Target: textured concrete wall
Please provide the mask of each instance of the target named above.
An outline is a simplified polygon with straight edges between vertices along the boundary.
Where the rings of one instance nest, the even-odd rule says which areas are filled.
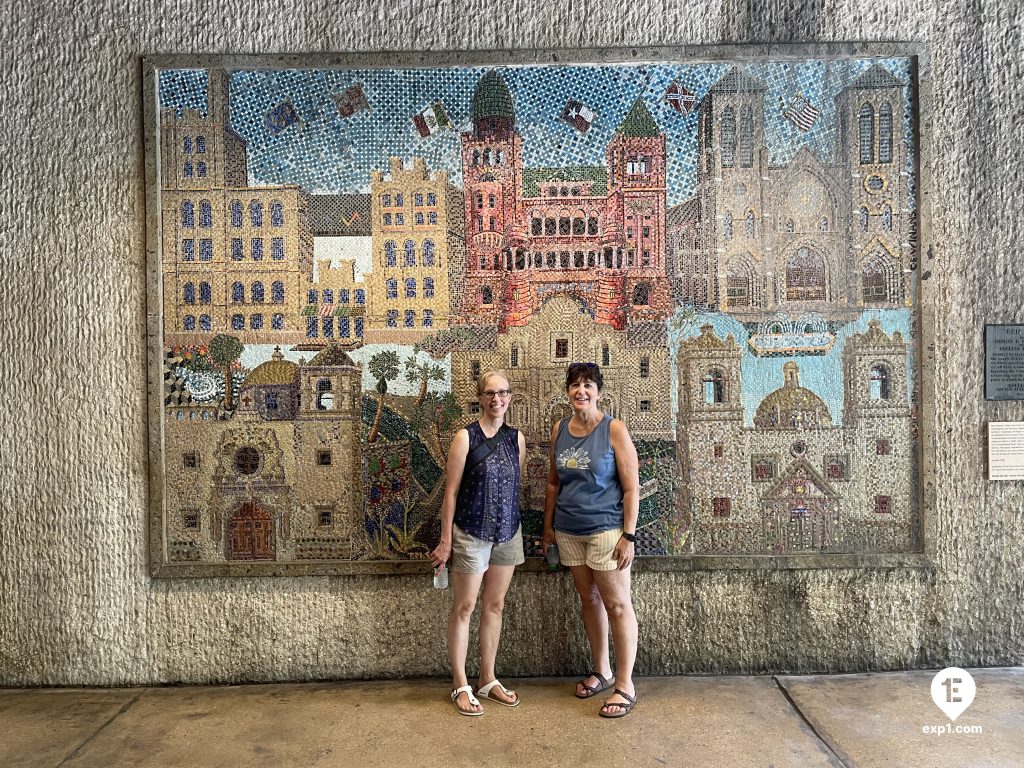
[[[140,55],[147,53],[540,47],[905,39],[926,41],[931,48],[935,103],[930,152],[934,253],[924,264],[941,308],[935,319],[935,465],[932,570],[724,571],[637,575],[635,593],[641,625],[641,673],[857,670],[957,664],[963,666],[1024,663],[1024,483],[989,484],[984,478],[985,423],[1024,418],[1022,404],[987,404],[982,395],[983,323],[1024,321],[1024,265],[1017,250],[1024,213],[1022,41],[1012,2],[945,0],[912,2],[735,0],[708,3],[508,2],[498,12],[490,3],[406,2],[253,4],[82,1],[78,3],[5,4],[0,12],[3,178],[0,188],[0,399],[0,684],[91,684],[265,680],[441,674],[444,669],[444,617],[450,596],[430,591],[427,576],[155,581],[147,577],[145,531],[147,491],[144,200]],[[501,673],[565,673],[587,667],[568,578],[522,573],[509,594]]]

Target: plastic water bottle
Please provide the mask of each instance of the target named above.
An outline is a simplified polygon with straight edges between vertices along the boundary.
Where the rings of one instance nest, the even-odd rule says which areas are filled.
[[[553,543],[547,547],[545,554],[547,561],[549,571],[553,572],[556,571],[560,561],[559,554],[559,550],[557,544]]]
[[[448,570],[446,564],[443,564],[434,569],[433,576],[433,587],[436,589],[446,589],[449,583]]]

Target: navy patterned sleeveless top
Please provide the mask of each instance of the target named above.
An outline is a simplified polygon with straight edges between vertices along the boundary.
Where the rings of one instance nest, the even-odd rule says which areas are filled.
[[[510,541],[515,535],[521,523],[519,501],[520,473],[518,431],[510,426],[503,436],[499,433],[497,445],[487,457],[463,473],[456,501],[454,523],[467,533],[479,539],[500,543]],[[477,421],[466,426],[469,436],[469,452],[485,441],[486,437]]]

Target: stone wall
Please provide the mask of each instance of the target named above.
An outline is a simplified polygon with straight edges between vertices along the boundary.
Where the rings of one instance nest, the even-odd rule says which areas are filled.
[[[933,216],[922,271],[940,308],[934,313],[935,403],[925,419],[934,452],[934,473],[927,487],[930,568],[834,570],[723,570],[636,574],[634,593],[641,626],[639,673],[833,671],[1024,663],[1024,598],[1020,566],[1024,550],[1024,484],[985,481],[984,447],[987,421],[1024,418],[1020,403],[987,404],[983,398],[983,324],[1024,321],[1024,268],[1015,249],[1024,215],[1024,161],[1017,145],[1024,97],[1020,31],[1012,3],[918,2],[738,2],[683,4],[510,2],[497,14],[483,3],[330,4],[311,0],[255,11],[250,3],[132,2],[121,8],[89,0],[79,4],[9,5],[0,12],[6,169],[0,197],[3,269],[0,279],[0,393],[7,404],[0,436],[0,685],[226,682],[444,674],[444,619],[451,593],[435,593],[424,575],[216,580],[153,580],[148,576],[145,209],[141,56],[150,53],[246,53],[396,49],[478,49],[914,39],[930,45],[934,100],[930,140],[921,169]],[[504,675],[580,673],[589,665],[568,577],[523,572],[511,588],[499,668]]]

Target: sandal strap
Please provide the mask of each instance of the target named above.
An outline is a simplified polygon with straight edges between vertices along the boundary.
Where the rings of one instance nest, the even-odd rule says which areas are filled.
[[[592,671],[579,682],[585,691],[595,694],[608,688],[609,680],[595,671]],[[592,686],[586,685],[584,681],[591,676],[595,677],[599,681],[598,685]]]
[[[615,688],[613,695],[617,694],[623,697],[626,701],[626,703],[611,702],[604,702],[602,707],[607,707],[614,706],[622,708],[635,705],[636,700],[635,695],[631,695],[620,689]]]
[[[509,689],[507,689],[497,678],[489,683],[477,689],[477,694],[486,698],[487,698],[494,687],[498,687],[507,697],[511,697],[512,693]]]
[[[470,704],[475,706],[480,704],[479,700],[474,695],[472,687],[470,685],[466,685],[453,690],[451,694],[451,698],[454,703],[458,699],[459,694],[465,692],[467,695],[468,700]]]

